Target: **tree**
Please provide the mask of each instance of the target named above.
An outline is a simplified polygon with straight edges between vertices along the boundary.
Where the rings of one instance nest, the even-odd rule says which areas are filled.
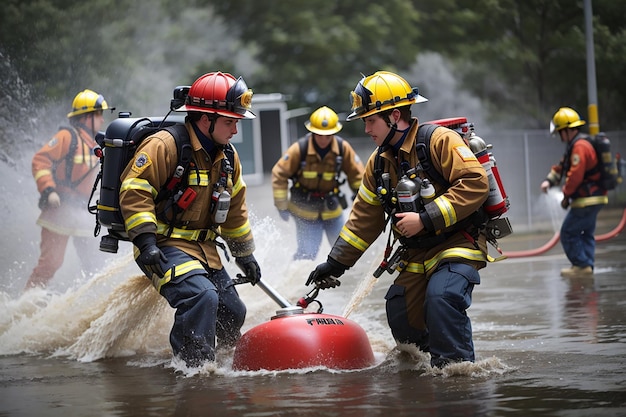
[[[226,2],[204,2],[213,4],[217,13],[222,15],[232,34],[239,37],[253,52],[262,69],[251,75],[249,84],[258,92],[280,92],[290,96],[292,105],[315,106],[325,104],[339,111],[349,111],[349,93],[355,86],[362,74],[370,74],[378,69],[399,70],[404,69],[414,62],[418,49],[415,41],[419,33],[419,14],[410,3],[403,0],[389,0],[383,3],[351,0],[332,1],[324,0],[234,0]]]
[[[556,109],[565,104],[583,110],[587,104],[585,35],[582,1],[560,0],[443,0],[447,4],[415,1],[415,6],[423,15],[423,26],[444,28],[438,31],[423,31],[423,44],[454,60],[467,88],[489,105],[493,118],[505,125],[543,128]],[[626,127],[622,117],[612,110],[624,108],[626,93],[626,84],[617,73],[626,65],[625,32],[622,21],[616,16],[623,16],[626,11],[625,3],[606,0],[595,0],[594,5],[594,25],[599,104],[601,117],[614,129]],[[606,118],[601,116],[604,107]]]

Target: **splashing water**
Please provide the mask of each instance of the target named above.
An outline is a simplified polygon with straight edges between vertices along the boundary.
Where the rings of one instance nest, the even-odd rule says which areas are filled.
[[[370,268],[353,293],[351,298],[347,304],[342,315],[347,318],[352,313],[358,308],[363,301],[372,291],[375,285],[378,280],[374,275],[374,273],[380,263],[373,263]]]
[[[561,202],[563,199],[563,194],[561,190],[557,188],[553,187],[549,189],[547,194],[542,194],[542,196],[545,200],[545,204],[549,212],[551,221],[552,227],[555,232],[559,231],[566,212],[561,206]]]
[[[208,363],[198,368],[189,368],[172,356],[168,338],[175,312],[154,289],[145,277],[137,274],[138,270],[130,253],[88,281],[68,289],[63,293],[55,293],[41,289],[31,289],[13,300],[5,293],[0,293],[0,307],[4,313],[0,318],[0,355],[39,354],[68,358],[81,362],[97,361],[105,358],[126,357],[128,365],[145,367],[166,366],[188,377],[196,375],[217,375],[244,376],[264,374],[274,374],[279,371],[232,371],[233,350],[219,351],[216,363]],[[315,261],[288,262],[276,253],[276,243],[283,241],[284,237],[270,218],[258,219],[251,215],[257,246],[255,253],[264,273],[263,278],[287,299],[296,300],[307,292],[303,285],[305,272],[314,269]],[[430,368],[428,355],[414,348],[409,355],[398,353],[380,309],[376,308],[358,312],[356,320],[362,321],[374,352],[376,363],[374,367],[417,370],[421,373],[439,372]],[[275,314],[278,305],[257,287],[241,284],[237,289],[249,310],[242,332],[265,321]],[[340,290],[329,294],[332,303],[340,303],[346,317],[354,313],[374,288],[377,281],[372,275],[379,262],[370,265],[364,261],[355,267],[354,274],[363,277],[346,305]],[[455,374],[472,375],[503,372],[507,367],[487,358],[474,364],[458,364],[444,372]],[[327,369],[307,368],[279,372],[303,374],[316,371],[341,372]],[[232,258],[225,266],[231,276],[235,276],[238,271]]]

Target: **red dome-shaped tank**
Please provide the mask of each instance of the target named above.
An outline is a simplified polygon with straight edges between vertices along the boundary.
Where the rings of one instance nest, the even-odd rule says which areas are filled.
[[[301,307],[289,307],[277,311],[277,315],[268,322],[259,325],[246,332],[237,344],[232,365],[235,370],[280,370],[322,366],[331,369],[360,369],[374,365],[374,356],[366,333],[358,324],[346,318],[320,313],[304,313]]]

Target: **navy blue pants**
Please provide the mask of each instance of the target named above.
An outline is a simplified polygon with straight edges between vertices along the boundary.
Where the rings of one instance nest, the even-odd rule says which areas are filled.
[[[479,272],[472,266],[460,263],[447,263],[439,266],[427,281],[424,275],[404,271],[398,276],[385,297],[388,323],[395,339],[400,343],[410,343],[431,354],[431,366],[443,367],[450,362],[475,361],[471,322],[465,311],[471,306],[473,286],[480,283]]]
[[[175,356],[181,358],[191,367],[196,367],[207,361],[215,361],[216,338],[219,347],[233,347],[241,336],[241,331],[246,315],[246,307],[240,298],[230,277],[225,269],[215,270],[202,263],[205,269],[194,269],[173,279],[161,287],[160,293],[176,311],[173,326],[170,333],[170,342]],[[161,247],[169,262],[161,266],[168,271],[173,266],[196,260],[179,249],[172,247]]]
[[[582,267],[591,266],[593,269],[595,258],[595,239],[594,235],[596,227],[597,215],[604,205],[595,205],[579,208],[571,208],[567,214],[562,224],[560,232],[560,238],[563,249],[568,259],[572,265]]]

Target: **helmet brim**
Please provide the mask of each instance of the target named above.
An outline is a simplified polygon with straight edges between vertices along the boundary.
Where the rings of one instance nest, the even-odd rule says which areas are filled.
[[[247,110],[242,114],[229,111],[221,109],[209,109],[209,108],[190,105],[185,104],[175,109],[174,111],[179,112],[191,112],[214,113],[226,117],[238,119],[252,119],[257,118],[255,114],[248,110]]]
[[[343,127],[341,123],[337,122],[336,126],[334,128],[325,130],[316,128],[312,125],[310,121],[306,121],[305,124],[306,129],[311,132],[316,134],[325,136],[332,135],[340,131]]]
[[[427,102],[428,100],[427,98],[418,94],[416,97],[406,102],[399,105],[390,104],[382,106],[379,108],[374,108],[370,110],[363,113],[358,114],[354,112],[347,116],[346,121],[352,121],[358,119],[364,118],[389,109],[412,105],[413,104]]]

